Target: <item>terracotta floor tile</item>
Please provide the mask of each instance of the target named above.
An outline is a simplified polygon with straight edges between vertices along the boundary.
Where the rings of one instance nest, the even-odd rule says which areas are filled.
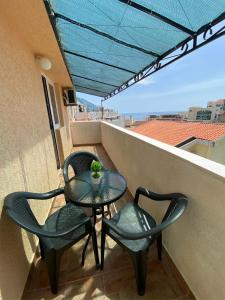
[[[31,300],[36,299],[52,299],[56,300],[63,299],[83,300],[96,299],[105,299],[104,294],[104,289],[102,279],[101,277],[88,277],[90,278],[86,278],[86,279],[68,283],[63,285],[59,285],[59,288],[58,295],[53,295],[50,290],[49,288],[45,289],[36,290],[32,292],[29,292],[25,293],[23,299],[27,299]]]

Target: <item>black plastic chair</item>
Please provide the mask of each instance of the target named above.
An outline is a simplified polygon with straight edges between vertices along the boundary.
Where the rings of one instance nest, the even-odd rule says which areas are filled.
[[[49,199],[64,193],[64,189],[59,189],[44,193],[17,192],[10,194],[6,197],[4,206],[9,217],[21,227],[30,232],[38,236],[40,243],[41,257],[46,261],[52,293],[57,293],[58,287],[58,278],[60,267],[60,260],[64,251],[83,238],[88,235],[92,236],[93,246],[96,264],[96,268],[99,264],[98,252],[97,245],[96,234],[90,218],[86,216],[83,210],[70,203],[67,204],[47,218],[44,225],[40,225],[37,221],[29,205],[28,199],[37,199],[42,200]]]
[[[75,174],[75,175],[79,175],[81,172],[88,171],[90,170],[91,164],[93,160],[101,162],[99,158],[91,152],[79,151],[80,152],[75,152],[69,155],[66,159],[64,163],[63,170],[63,174],[65,183],[67,183],[69,181],[69,177],[68,172],[69,166],[71,166]],[[105,213],[109,215],[111,219],[111,216],[110,205],[107,205],[107,210]],[[104,168],[103,164],[101,163],[103,167]],[[66,201],[68,201],[67,199],[66,197]],[[100,210],[99,215],[101,212]]]
[[[131,255],[133,261],[137,284],[137,290],[139,295],[144,295],[146,282],[147,268],[147,255],[150,245],[157,239],[158,258],[161,260],[162,254],[162,231],[177,220],[182,214],[187,206],[188,201],[186,196],[178,193],[164,194],[156,194],[140,186],[136,191],[134,202],[127,203],[117,214],[115,214],[111,220],[104,218],[102,223],[101,246],[101,270],[104,266],[104,259],[105,239],[107,234],[121,246],[128,250]],[[171,201],[165,215],[162,220],[161,224],[157,225],[153,217],[150,215],[138,205],[139,195],[143,195],[154,200],[159,201],[169,200]]]
[[[80,151],[81,152],[75,152],[69,155],[65,160],[63,168],[63,174],[65,182],[65,183],[69,181],[68,169],[70,165],[72,167],[75,174],[75,175],[79,175],[79,173],[90,170],[91,164],[93,160],[98,161],[100,161],[98,157],[95,155],[93,153]]]

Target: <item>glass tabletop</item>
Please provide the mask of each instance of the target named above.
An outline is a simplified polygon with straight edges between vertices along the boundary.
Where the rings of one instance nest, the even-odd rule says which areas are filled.
[[[111,203],[117,200],[125,193],[127,185],[125,178],[117,172],[109,170],[104,170],[100,172],[100,177],[96,179],[92,177],[92,171],[86,171],[70,179],[70,180],[65,186],[65,193],[68,200],[73,202],[80,206],[93,207],[98,207],[106,205]]]

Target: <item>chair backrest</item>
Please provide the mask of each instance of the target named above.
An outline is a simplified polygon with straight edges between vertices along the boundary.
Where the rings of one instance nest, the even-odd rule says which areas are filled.
[[[98,161],[99,161],[99,158],[95,155],[93,153],[87,152],[74,152],[65,159],[63,170],[63,174],[65,182],[69,182],[68,169],[70,165],[72,167],[75,174],[76,175],[84,171],[90,170],[90,167],[93,160]]]
[[[174,223],[184,212],[188,204],[188,201],[186,197],[185,196],[181,197],[183,196],[179,197],[179,198],[171,200],[171,201],[167,210],[164,217],[163,218],[161,224],[155,227],[159,229],[158,230],[159,232],[165,229],[170,225]]]
[[[37,234],[41,231],[41,227],[37,221],[32,211],[28,202],[27,192],[16,192],[8,195],[5,199],[4,206],[9,217],[21,227],[32,233]]]

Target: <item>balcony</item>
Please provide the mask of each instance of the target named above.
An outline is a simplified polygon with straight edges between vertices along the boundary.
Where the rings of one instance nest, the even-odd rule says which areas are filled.
[[[75,245],[64,254],[61,266],[59,297],[78,299],[134,299],[139,298],[136,291],[136,286],[133,268],[129,255],[111,239],[108,236],[106,246],[105,266],[104,271],[96,271],[95,264],[91,242],[88,248],[85,266],[81,268],[81,259],[82,251],[85,241],[83,240]],[[164,249],[162,263],[158,260],[156,247],[152,247],[149,256],[149,270],[147,280],[147,290],[144,299],[194,299],[186,284],[172,262]],[[39,254],[37,254],[36,260],[30,273],[24,293],[23,299],[43,299],[54,298],[50,290],[47,271],[45,263],[41,261]],[[106,168],[113,169],[116,168],[101,144],[96,145],[82,146],[75,146],[72,151],[87,151],[92,152],[100,158]],[[125,195],[111,206],[112,213],[118,210],[123,204],[132,199],[132,195],[127,191]],[[50,214],[65,204],[64,196],[58,196],[54,201]],[[97,223],[98,239],[98,245],[100,246],[100,242],[101,219],[99,218]],[[61,179],[61,185],[63,185],[63,179]],[[58,299],[57,295],[54,299]]]
[[[157,192],[164,193],[177,191],[186,194],[190,199],[188,209],[182,218],[175,224],[165,231],[163,238],[164,249],[162,262],[158,261],[154,247],[150,251],[146,293],[143,299],[194,299],[194,295],[200,299],[215,299],[215,290],[219,291],[222,300],[224,272],[221,262],[224,254],[224,243],[220,243],[224,236],[224,229],[219,225],[223,223],[224,215],[225,167],[195,155],[140,135],[105,122],[94,121],[92,122],[75,122],[71,124],[72,138],[74,146],[73,151],[83,150],[93,152],[98,155],[106,167],[112,169],[117,169],[127,180],[129,190],[122,199],[116,202],[112,207],[112,212],[131,199],[137,186],[146,186]],[[91,246],[89,248],[84,269],[80,264],[82,249],[85,241],[80,242],[65,253],[62,261],[59,294],[56,298],[61,297],[77,299],[137,299],[135,280],[131,262],[127,254],[108,237],[107,242],[106,262],[104,271],[95,271],[94,258]],[[50,291],[46,267],[37,255],[29,276],[23,297],[25,299],[53,298]],[[165,208],[146,201],[141,203],[145,209],[150,211],[160,220]],[[58,197],[53,204],[51,213],[66,203],[62,197]],[[99,218],[97,226],[98,234],[98,245],[100,245],[100,234],[101,223]]]
[[[193,294],[197,299],[216,300],[225,299],[225,274],[224,270],[225,252],[225,231],[224,226],[225,196],[225,167],[180,149],[175,148],[104,122],[75,122],[70,125],[72,114],[71,107],[66,106],[64,91],[73,88],[78,91],[107,98],[113,96],[137,82],[210,42],[214,41],[225,34],[224,22],[220,26],[219,22],[225,20],[225,1],[207,1],[182,1],[196,25],[189,33],[182,33],[183,26],[179,26],[176,21],[187,24],[186,16],[178,2],[176,6],[173,1],[168,1],[168,10],[162,8],[166,15],[159,19],[159,14],[151,10],[152,5],[159,8],[166,0],[156,5],[145,2],[149,9],[140,6],[132,7],[132,1],[95,1],[95,9],[92,1],[69,1],[36,1],[13,0],[0,2],[1,17],[0,22],[1,63],[0,74],[1,79],[0,174],[1,183],[0,228],[0,300],[21,299],[22,293],[24,299],[52,299],[45,267],[39,258],[37,237],[20,228],[8,218],[4,206],[4,199],[7,194],[16,191],[46,192],[57,188],[59,184],[59,168],[72,149],[71,132],[75,151],[80,148],[96,152],[108,167],[116,168],[127,180],[129,193],[112,207],[112,211],[133,197],[137,185],[146,186],[159,193],[178,191],[187,195],[190,199],[188,208],[182,218],[165,232],[163,238],[164,251],[162,263],[156,259],[156,251],[152,247],[149,258],[149,274],[145,299],[191,299]],[[105,271],[95,271],[92,252],[90,247],[84,269],[80,265],[82,242],[65,254],[61,268],[59,294],[54,298],[79,299],[137,299],[132,266],[128,256],[110,240],[108,240]],[[97,20],[95,16],[100,16],[100,12],[111,11],[116,25],[121,24],[118,35],[124,26],[141,28],[130,31],[129,35],[121,34],[121,40],[116,35],[110,36],[111,26],[102,26],[97,30],[90,27],[102,25],[102,17]],[[31,206],[39,222],[43,224],[51,207],[51,213],[65,203],[63,198],[56,198],[52,206],[52,200],[36,201]],[[143,201],[142,205],[160,220],[166,207]],[[65,25],[52,18],[64,12],[69,13],[68,17],[79,20],[84,15],[84,21]],[[45,68],[40,62],[40,56],[48,61],[53,68]],[[114,55],[108,55],[108,45],[109,41],[115,51]],[[169,11],[174,16],[172,24],[167,24]],[[156,56],[142,51],[145,49],[156,51]],[[143,50],[133,41],[142,41]],[[96,230],[101,231],[100,219]],[[50,9],[53,2],[57,7]],[[210,72],[209,81],[213,78]],[[115,10],[121,13],[113,14]],[[65,35],[60,29],[65,29]],[[134,39],[130,45],[131,36]],[[108,7],[108,2],[113,5]]]

